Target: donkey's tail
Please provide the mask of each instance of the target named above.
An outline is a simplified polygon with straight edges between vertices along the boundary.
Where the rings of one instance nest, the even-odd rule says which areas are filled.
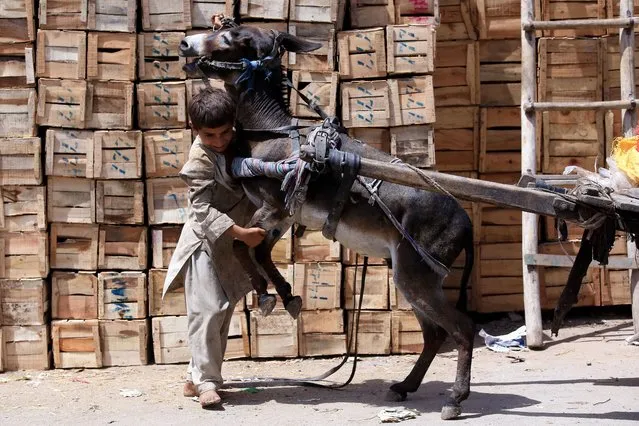
[[[465,252],[465,261],[462,278],[460,284],[460,291],[459,298],[456,305],[457,309],[463,312],[467,312],[467,287],[471,274],[474,262],[474,244],[472,235],[466,239],[464,250]]]

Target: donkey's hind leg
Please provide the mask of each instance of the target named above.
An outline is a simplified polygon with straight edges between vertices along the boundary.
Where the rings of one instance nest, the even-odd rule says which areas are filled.
[[[250,255],[250,247],[243,242],[238,240],[233,240],[233,250],[236,258],[246,273],[253,288],[257,292],[260,311],[263,316],[269,315],[273,310],[276,304],[276,297],[267,293],[267,281],[262,276]]]
[[[413,368],[406,378],[401,382],[392,385],[387,395],[387,400],[392,401],[404,401],[409,393],[416,392],[440,347],[447,337],[446,331],[441,327],[431,321],[421,312],[416,310],[414,311],[421,326],[424,344],[423,349]]]

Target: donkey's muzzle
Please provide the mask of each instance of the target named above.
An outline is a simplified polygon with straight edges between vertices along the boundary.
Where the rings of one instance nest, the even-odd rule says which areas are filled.
[[[195,50],[193,45],[187,39],[183,39],[180,43],[179,46],[178,51],[179,49],[179,55],[185,57],[197,56],[197,52]]]

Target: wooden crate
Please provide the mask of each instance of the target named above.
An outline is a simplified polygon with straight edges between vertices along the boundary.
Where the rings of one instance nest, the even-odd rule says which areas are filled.
[[[187,107],[191,102],[193,97],[204,89],[208,88],[209,85],[214,88],[225,90],[225,86],[224,81],[216,78],[210,78],[207,85],[203,80],[199,79],[191,79],[185,81],[186,87],[186,93]]]
[[[137,0],[88,0],[88,6],[87,29],[98,31],[125,32],[133,33],[136,31],[137,13]]]
[[[435,158],[434,129],[432,125],[413,125],[409,126],[392,127],[390,130],[390,153],[401,160],[414,166],[422,168],[429,168],[435,166]]]
[[[394,311],[399,310],[412,310],[413,308],[400,291],[395,285],[393,278],[392,270],[389,270],[389,301],[390,309]]]
[[[337,30],[341,30],[343,24],[345,11],[345,1],[337,0],[322,0],[314,2],[310,2],[303,0],[289,0],[289,10],[288,17],[291,21],[304,22],[308,22],[329,23],[335,25]]]
[[[433,78],[429,75],[424,76],[417,76],[409,78],[393,79],[388,80],[392,110],[391,119],[391,126],[400,126],[435,123],[435,108],[433,92]]]
[[[522,241],[521,218],[521,211],[515,209],[498,207],[490,205],[479,205],[476,211],[473,221],[475,225],[475,241],[483,244],[510,243],[519,243]],[[499,259],[503,257],[499,255],[493,259]],[[517,253],[519,260],[521,257],[521,253]],[[506,256],[505,258],[511,258]]]
[[[392,352],[394,354],[421,353],[424,345],[423,336],[420,324],[413,311],[393,311],[391,314],[391,320],[392,334],[391,338]]]
[[[233,313],[229,328],[228,337],[224,359],[226,360],[244,358],[250,357],[250,347],[247,314],[243,311]]]
[[[146,199],[147,205],[148,221],[150,225],[167,224],[182,224],[186,222],[188,211],[188,186],[179,177],[166,178],[148,179],[146,182]]]
[[[32,41],[36,39],[36,35],[34,21],[34,0],[19,0],[15,2],[3,2],[0,6],[0,44],[18,43]]]
[[[288,64],[288,69],[295,70],[321,72],[334,71],[336,54],[335,41],[336,35],[335,26],[331,24],[296,22],[289,22],[288,31],[291,35],[296,35],[310,41],[317,42],[323,44],[320,48],[308,53],[301,53],[289,52],[287,61],[282,61],[283,64]]]
[[[31,87],[35,86],[34,53],[33,43],[13,43],[5,45],[0,44],[0,88]],[[0,26],[2,21],[0,17]]]
[[[350,19],[352,28],[367,28],[381,26],[391,25],[395,23],[395,11],[394,0],[383,0],[379,1],[373,0],[350,0]]]
[[[339,73],[341,78],[348,80],[363,78],[386,77],[386,54],[385,33],[384,28],[372,28],[370,29],[339,32],[337,35],[337,41],[339,60]]]
[[[49,0],[39,1],[39,29],[81,30],[87,29],[88,7],[88,0],[69,0],[61,3]]]
[[[55,368],[99,368],[103,366],[98,320],[61,320],[53,321],[51,330],[53,345],[53,350],[54,364]]]
[[[439,3],[440,24],[437,29],[437,41],[460,40],[477,40],[478,36],[477,32],[473,23],[473,16],[474,11],[471,10],[470,3],[466,0],[440,0]],[[409,22],[397,22],[398,24]]]
[[[87,36],[85,32],[77,31],[38,30],[37,49],[36,77],[44,78],[84,79],[86,77],[87,61]]]
[[[98,268],[102,269],[119,270],[145,270],[147,266],[147,228],[143,226],[113,226],[101,225],[99,232]]]
[[[53,271],[51,278],[51,310],[53,319],[97,319],[97,275],[93,272],[73,272]]]
[[[340,260],[340,246],[339,242],[327,240],[319,230],[307,230],[302,237],[294,239],[294,258],[295,262],[327,262]]]
[[[183,278],[181,274],[176,277],[176,288],[162,297],[163,288],[167,273],[167,269],[149,269],[148,291],[149,309],[149,316],[187,315],[185,297]]]
[[[86,127],[86,122],[91,114],[91,109],[87,108],[87,102],[91,99],[87,85],[87,81],[81,80],[67,80],[47,79],[41,78],[38,82],[38,91],[37,124],[45,126],[81,129]]]
[[[342,264],[346,266],[363,265],[363,261],[364,259],[363,255],[359,254],[353,250],[346,247],[342,245],[342,253],[341,260]],[[369,256],[368,265],[386,265],[386,260],[382,258],[370,257]]]
[[[341,89],[342,121],[345,127],[349,128],[356,127],[388,127],[391,123],[391,112],[390,89],[387,80],[379,81],[359,81],[345,82],[341,83]]]
[[[388,128],[372,128],[363,127],[359,128],[352,128],[348,129],[348,132],[351,137],[358,140],[363,143],[381,151],[390,154],[390,132]]]
[[[573,1],[545,0],[541,0],[541,19],[547,21],[573,19],[602,19],[606,17],[606,0],[579,0]],[[563,37],[601,36],[606,34],[606,28],[593,28],[566,29],[554,30],[543,30],[543,36]]]
[[[87,78],[94,80],[124,80],[131,81],[135,80],[136,74],[136,49],[137,43],[135,34],[115,33],[89,32],[87,40],[87,51],[86,55],[87,59]]]
[[[226,4],[225,0],[192,0],[191,5],[191,23],[193,28],[208,28],[212,27],[212,17],[221,14],[225,14],[226,8]]]
[[[191,27],[191,5],[189,0],[180,0],[169,3],[162,0],[141,0],[142,24],[142,29],[146,31],[158,31],[185,30]]]
[[[50,239],[50,258],[51,268],[58,269],[93,270],[97,270],[99,229],[98,224],[91,224],[93,225],[53,223],[51,224]]]
[[[167,316],[165,317],[155,317],[151,319],[153,349],[155,364],[161,364],[188,363],[191,358],[188,342],[188,318],[185,316]]]
[[[186,119],[185,86],[184,82],[164,83],[156,82],[158,83],[141,83],[137,85],[138,105],[138,111],[139,125],[143,129],[185,128],[187,123]]]
[[[245,0],[240,3],[240,15],[243,20],[247,19],[258,20],[287,20],[289,12],[289,0]],[[233,0],[226,0],[226,16],[233,16]]]
[[[94,138],[95,142],[94,155],[95,164],[94,169],[94,176],[99,179],[133,179],[142,178],[142,132],[138,131],[97,131]]]
[[[146,318],[139,320],[99,320],[100,340],[102,351],[102,363],[104,367],[115,366],[125,366],[148,365],[149,344],[150,344],[149,322]]]
[[[143,133],[143,138],[145,154],[145,177],[150,178],[176,176],[187,161],[192,141],[191,129],[176,129],[174,130],[166,130],[148,131]]]
[[[49,176],[94,178],[94,131],[62,129],[47,129],[46,135],[45,154],[45,173]]]
[[[293,71],[292,76],[292,83],[295,88],[313,102],[320,106],[323,111],[330,116],[334,116],[336,113],[337,94],[339,75],[337,72],[321,72]],[[308,107],[306,103],[300,96],[296,90],[291,90],[290,101],[290,108],[293,115],[297,117],[304,117],[317,118],[317,113]]]
[[[49,325],[37,325],[35,326],[2,326],[2,333],[3,341],[0,342],[3,346],[3,359],[5,371],[29,370],[44,370],[50,368],[49,337]]]
[[[366,277],[366,285],[362,303],[362,309],[373,310],[384,310],[389,309],[389,270],[387,266],[369,266]],[[344,272],[344,308],[351,310],[359,306],[359,302],[361,287],[362,267],[357,268],[357,277],[355,277],[355,267],[345,267]]]
[[[128,320],[145,318],[147,315],[147,298],[146,275],[142,272],[127,272],[100,272],[98,275],[98,318],[112,320],[121,319]]]
[[[264,317],[255,311],[250,311],[250,352],[252,358],[298,357],[298,321],[293,319],[287,311],[273,311],[269,316]]]
[[[346,336],[344,326],[344,315],[343,311],[339,309],[327,310],[302,311],[299,321],[299,356],[322,356],[341,355],[346,353]]]
[[[388,74],[413,74],[434,73],[435,44],[435,30],[434,26],[428,25],[388,25],[386,29],[387,59],[387,70]]]
[[[395,20],[397,24],[405,23],[408,24],[415,24],[424,23],[430,25],[435,25],[435,19],[439,19],[439,5],[442,1],[406,0],[394,0],[395,6]]]
[[[133,109],[133,90],[134,84],[130,82],[118,81],[94,81],[88,83],[91,92],[89,115],[86,122],[86,128],[103,129],[118,129],[127,130],[132,129]]]
[[[357,337],[357,350],[359,355],[387,355],[391,353],[391,311],[370,311],[362,310],[360,315],[359,324],[359,333]],[[351,339],[352,322],[354,321],[353,313],[357,311],[349,311],[347,314],[347,338]]]
[[[101,181],[96,181],[96,220],[98,223],[115,224],[126,224],[131,225],[144,223],[144,182],[140,180],[135,180]]]
[[[182,68],[186,63],[186,58],[178,56],[178,47],[181,41],[185,36],[185,32],[155,32],[151,33],[138,33],[138,77],[141,81],[158,80],[186,79],[186,73]]]
[[[601,164],[605,156],[605,120],[603,111],[564,111],[560,112],[552,111],[542,113],[542,144],[543,155],[542,172],[552,174],[561,174],[567,166],[575,165],[593,171],[596,163]]]
[[[622,99],[621,92],[620,57],[619,42],[618,37],[611,36],[604,39],[605,59],[603,73],[603,78],[604,92],[603,99],[611,101]],[[620,110],[606,111],[606,135],[605,139],[609,143],[605,153],[609,153],[612,143],[615,138],[623,135],[621,127],[621,115]],[[636,60],[635,65],[635,75],[639,75],[639,64]],[[635,79],[635,94],[639,88],[639,80]],[[635,37],[635,46],[639,46],[639,35]],[[618,14],[619,10],[617,6],[616,13]],[[635,50],[635,56],[637,56],[637,50]]]
[[[510,221],[508,219],[508,213],[502,213],[503,209],[495,209],[495,214],[488,211],[482,211],[482,216],[487,223],[500,222],[508,222],[512,225],[491,225],[481,226],[482,235],[489,233],[488,229],[494,229],[498,235],[501,231],[506,237],[485,238],[487,242],[482,242],[475,255],[480,260],[476,263],[477,273],[477,283],[472,288],[474,310],[481,312],[501,312],[511,310],[518,311],[523,309],[522,253],[521,244],[521,225],[517,226],[513,224],[518,219],[512,216],[520,216],[520,212],[513,212]],[[501,214],[502,220],[490,219],[491,215],[496,216]],[[514,238],[508,235],[509,229],[515,234]],[[506,241],[493,242],[493,239]]]
[[[501,41],[504,39],[515,39],[519,40],[521,36],[521,21],[520,16],[521,2],[516,0],[476,0],[478,30],[480,39],[496,39]]]
[[[295,269],[293,264],[276,264],[277,269],[284,278],[292,287],[292,294],[303,296],[301,293],[297,293],[299,289],[295,287],[294,273]],[[249,310],[259,310],[259,302],[257,292],[254,290],[245,295],[244,302]],[[275,286],[270,281],[267,286],[267,293],[276,296],[276,303],[275,310],[284,310],[283,301],[277,293]]]
[[[497,107],[493,108],[481,108],[480,112],[481,116],[479,166],[479,173],[519,173],[521,169],[521,109],[517,107]]]
[[[618,18],[620,13],[620,0],[612,0],[607,2],[606,3],[606,16],[609,18]],[[619,28],[614,28],[610,27],[612,28],[608,28],[608,35],[619,35]],[[639,15],[639,4],[634,3],[633,8],[633,15],[635,16]]]
[[[26,233],[2,232],[0,236],[0,278],[14,279],[29,278],[47,278],[49,270],[49,260],[47,246],[47,236],[46,232],[30,232]]]
[[[25,137],[31,137],[36,135],[36,111],[37,99],[36,90],[32,88],[20,88],[16,89],[0,89],[0,138]]]
[[[448,42],[437,42],[438,53],[433,78],[435,104],[438,108],[444,106],[462,106],[479,104],[479,44],[474,41],[450,41]]]
[[[448,172],[453,171],[473,171],[477,169],[480,128],[479,124],[480,120],[478,107],[448,107],[438,109],[437,120],[434,125],[434,135],[436,154],[436,167],[438,171]]]
[[[293,261],[293,241],[292,228],[289,228],[282,236],[274,246],[271,251],[271,255],[273,262],[278,263],[289,263]]]
[[[294,275],[294,293],[302,297],[303,305],[303,309],[307,310],[320,309],[333,309],[341,307],[341,279],[342,267],[339,262],[320,262],[316,263],[296,263]]]
[[[44,186],[5,186],[0,188],[0,197],[3,201],[0,204],[0,231],[21,232],[37,231],[39,230],[43,231],[47,229],[45,202],[46,200],[46,190]]]
[[[568,280],[570,268],[555,268],[545,267],[540,269],[540,280],[542,283],[540,296],[542,309],[554,309],[557,305],[561,294]],[[601,279],[600,274],[602,269],[596,268],[590,268],[583,281],[579,291],[577,301],[574,306],[598,306],[602,304],[603,289],[600,285]],[[631,292],[627,286],[628,303],[630,303],[629,297]],[[622,271],[627,274],[627,271]]]
[[[96,201],[95,180],[82,178],[54,177],[49,177],[47,187],[47,196],[48,200],[47,211],[47,217],[49,222],[77,223],[96,223]]]
[[[49,300],[48,287],[46,281],[41,278],[26,278],[15,280],[0,280],[0,323],[4,325],[39,325],[46,324],[48,319],[47,315],[49,307]]]
[[[40,185],[42,182],[41,157],[41,142],[40,138],[11,138],[0,140],[0,185]]]
[[[602,268],[600,272],[601,276],[601,292],[600,301],[602,306],[615,305],[629,305],[632,303],[631,294],[630,277],[631,271],[625,270],[611,270],[607,268]]]
[[[489,40],[479,42],[479,57],[480,103],[484,106],[512,106],[519,105],[521,101],[521,41],[517,40]]]
[[[151,229],[152,268],[168,268],[172,256],[176,248],[182,230],[182,226],[164,226],[160,227],[155,227]]]

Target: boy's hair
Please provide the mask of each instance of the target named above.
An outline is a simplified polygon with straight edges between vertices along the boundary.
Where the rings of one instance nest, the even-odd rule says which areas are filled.
[[[216,88],[207,88],[202,90],[193,97],[189,105],[188,111],[192,127],[196,129],[209,128],[215,128],[235,121],[236,105],[234,101],[226,91]]]

